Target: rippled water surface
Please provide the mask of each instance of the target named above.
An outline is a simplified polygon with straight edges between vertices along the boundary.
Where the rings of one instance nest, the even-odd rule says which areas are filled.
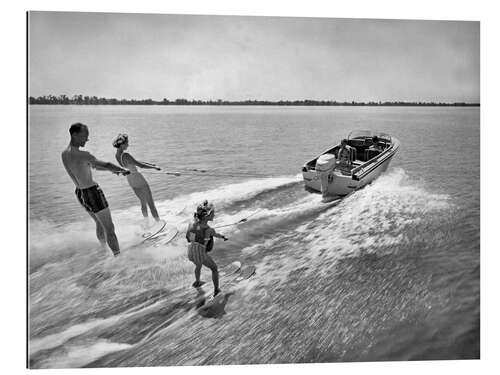
[[[479,108],[238,107],[86,106],[30,106],[29,163],[30,242],[29,293],[30,366],[34,368],[54,367],[145,366],[479,358]],[[102,160],[114,161],[113,137],[121,131],[130,134],[130,152],[139,160],[158,163],[166,170],[205,169],[207,174],[173,176],[146,173],[161,216],[181,233],[166,246],[145,245],[133,248],[140,233],[141,214],[138,201],[124,178],[100,170],[93,174],[107,196],[123,252],[116,260],[96,242],[94,224],[74,198],[74,186],[61,165],[60,154],[69,141],[68,126],[77,120],[89,125],[91,139],[85,148]],[[325,205],[319,196],[305,191],[299,174],[302,164],[355,129],[384,130],[400,140],[401,147],[387,172],[370,185],[342,200]],[[185,229],[197,204],[206,199],[216,203],[215,226],[247,221],[219,229],[231,240],[216,242],[212,255],[221,268],[236,260],[257,267],[256,276],[236,284],[222,277],[222,289],[227,292],[224,302],[213,314],[201,314],[196,308],[199,293],[211,292],[209,271],[204,270],[201,277],[208,282],[201,292],[192,289],[193,266],[186,258]]]

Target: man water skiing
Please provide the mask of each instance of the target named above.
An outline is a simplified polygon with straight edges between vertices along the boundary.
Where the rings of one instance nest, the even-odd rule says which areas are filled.
[[[69,130],[71,137],[69,145],[62,153],[62,161],[67,172],[73,181],[76,187],[75,193],[79,202],[85,209],[96,223],[96,234],[98,239],[104,246],[106,242],[116,257],[120,252],[119,244],[115,232],[109,207],[104,194],[92,177],[91,167],[100,170],[108,170],[116,174],[126,175],[130,173],[127,169],[122,168],[111,163],[98,160],[93,155],[88,152],[80,150],[80,147],[84,147],[88,139],[89,134],[88,127],[81,123],[76,123],[71,125]]]

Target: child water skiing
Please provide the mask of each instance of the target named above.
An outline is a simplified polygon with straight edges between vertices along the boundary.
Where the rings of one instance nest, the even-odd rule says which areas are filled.
[[[219,277],[217,265],[208,253],[213,248],[213,237],[222,238],[225,242],[228,238],[218,233],[208,225],[208,221],[213,220],[215,213],[215,209],[213,205],[209,203],[205,200],[203,204],[198,206],[197,210],[194,214],[194,221],[189,224],[186,234],[186,238],[188,242],[188,259],[195,264],[195,281],[192,286],[197,288],[205,284],[200,280],[201,268],[203,265],[211,269],[214,288],[214,297],[220,293],[219,282]]]

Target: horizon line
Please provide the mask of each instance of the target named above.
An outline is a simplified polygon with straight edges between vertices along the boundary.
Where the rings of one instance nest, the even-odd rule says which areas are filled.
[[[164,98],[160,100],[156,100],[149,98],[144,99],[128,98],[100,97],[78,94],[73,95],[70,97],[65,94],[61,94],[57,96],[50,94],[36,97],[32,96],[27,97],[29,104],[57,104],[66,105],[70,104],[81,105],[118,105],[122,104],[127,105],[133,104],[148,105],[236,105],[240,104],[247,105],[330,105],[370,105],[374,106],[391,105],[423,105],[462,106],[480,106],[480,101],[476,102],[454,101],[428,101],[384,100],[371,100],[367,101],[347,100],[341,101],[333,99],[282,99],[276,100],[254,99],[233,100],[221,99],[192,99],[178,98],[171,100]]]

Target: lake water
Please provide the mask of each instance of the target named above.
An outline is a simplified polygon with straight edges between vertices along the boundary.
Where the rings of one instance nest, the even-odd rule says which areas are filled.
[[[29,222],[30,226],[29,303],[30,367],[143,366],[479,358],[480,203],[479,198],[479,108],[352,107],[184,107],[162,106],[29,106]],[[115,162],[112,140],[121,131],[130,135],[129,152],[139,160],[157,163],[166,171],[206,169],[206,174],[184,173],[179,177],[162,174],[144,174],[149,182],[161,217],[181,232],[168,246],[130,248],[137,240],[142,216],[138,200],[124,178],[102,171],[93,172],[109,202],[123,254],[116,259],[96,241],[94,223],[76,201],[73,184],[65,172],[59,157],[69,140],[68,125],[79,120],[90,127],[90,140],[85,148],[100,159]],[[335,205],[323,204],[319,195],[306,192],[300,177],[301,165],[355,129],[381,130],[401,140],[401,147],[388,169],[378,180]],[[195,208],[205,198],[217,205],[213,226],[231,224],[248,217],[247,222],[219,229],[230,241],[217,241],[212,254],[220,268],[236,260],[257,267],[256,276],[233,286],[222,312],[214,317],[200,316],[193,305],[197,293],[191,286],[194,266],[186,259],[185,229]],[[211,290],[210,272],[204,269],[205,290]]]

